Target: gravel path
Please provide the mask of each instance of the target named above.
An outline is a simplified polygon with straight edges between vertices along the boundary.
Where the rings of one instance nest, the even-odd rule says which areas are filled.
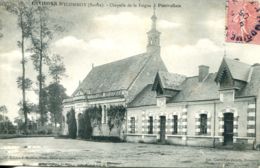
[[[256,168],[260,167],[260,151],[237,151],[218,149],[164,145],[141,144],[129,143],[112,143],[94,142],[78,140],[64,139],[57,139],[49,137],[47,138],[27,138],[5,139],[0,140],[0,165],[17,165],[40,166],[95,166],[130,167],[128,166],[135,167],[239,167]]]

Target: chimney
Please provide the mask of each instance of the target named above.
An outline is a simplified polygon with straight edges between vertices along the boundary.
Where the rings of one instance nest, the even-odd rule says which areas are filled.
[[[201,82],[206,78],[209,73],[209,66],[204,65],[200,65],[199,68],[199,77],[198,75],[199,79],[199,82]]]

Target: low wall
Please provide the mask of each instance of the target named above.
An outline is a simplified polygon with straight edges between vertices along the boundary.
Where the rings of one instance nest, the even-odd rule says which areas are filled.
[[[126,138],[127,143],[128,142],[132,142],[136,143],[141,141],[142,139],[142,135],[140,134],[136,135],[138,134],[128,134]]]
[[[177,135],[167,135],[166,133],[166,143],[169,144],[176,145],[193,146],[204,147],[208,147],[225,148],[222,141],[220,141],[220,137],[204,136],[197,136]],[[159,140],[159,135],[153,134],[127,134],[126,137],[126,141],[129,142],[133,142],[138,143],[136,142],[149,143],[157,143]],[[236,149],[253,149],[254,143],[254,141],[249,141],[247,137],[243,138],[236,138],[236,142],[233,143],[233,148]]]
[[[138,143],[136,142],[149,143],[156,143],[158,140],[157,135],[153,134],[127,134],[126,141],[129,142],[133,142]]]
[[[171,136],[167,136],[167,141],[166,139],[167,143],[175,145],[186,145],[185,139],[184,141],[182,135],[169,135]]]
[[[174,135],[171,135],[167,136],[167,143],[177,145],[183,145],[192,146],[209,147],[213,147],[213,143],[214,139],[213,137],[204,137],[200,136],[202,137],[197,136],[197,137],[190,136]]]
[[[214,138],[212,137],[187,137],[187,144],[188,146],[192,146],[207,147],[212,147],[214,146],[213,142],[214,144]]]

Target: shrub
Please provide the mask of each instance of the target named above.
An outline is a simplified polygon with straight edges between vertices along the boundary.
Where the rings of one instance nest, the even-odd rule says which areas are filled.
[[[42,135],[44,135],[48,132],[44,129],[38,129],[37,132],[37,134]]]
[[[50,128],[47,129],[47,134],[49,135],[53,133],[53,130]]]
[[[16,133],[16,129],[12,122],[7,118],[8,119],[4,121],[4,120],[1,121],[0,119],[0,134],[12,134]]]
[[[73,108],[67,113],[67,119],[68,129],[69,137],[73,139],[75,139],[77,136],[77,125],[75,116],[75,112]]]
[[[119,105],[115,106],[110,106],[110,108],[108,110],[108,120],[109,130],[111,133],[111,131],[114,127],[119,128],[121,127],[125,119],[126,109],[123,105]]]
[[[86,139],[90,139],[92,135],[93,129],[91,125],[91,122],[89,114],[90,111],[88,110],[87,109],[84,113],[79,115],[79,134],[78,134],[80,138]]]
[[[84,138],[85,125],[83,115],[81,114],[79,114],[78,119],[78,137],[83,138]]]
[[[101,106],[96,106],[96,105],[93,107],[91,107],[85,110],[87,111],[84,112],[85,116],[84,114],[85,119],[90,120],[91,126],[92,128],[96,126],[100,126],[101,124],[102,114],[102,110]]]
[[[101,106],[93,106],[95,107],[90,107],[85,110],[83,114],[79,114],[79,129],[79,137],[85,139],[90,139],[92,135],[93,131],[93,127],[98,126],[100,127],[101,126],[102,110]]]

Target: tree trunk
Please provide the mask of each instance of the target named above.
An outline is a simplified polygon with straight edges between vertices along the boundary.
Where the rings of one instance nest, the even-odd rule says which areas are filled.
[[[43,110],[42,95],[42,53],[41,51],[40,57],[39,72],[39,109],[41,117],[41,124],[43,127],[44,123],[44,114]]]
[[[22,58],[22,63],[21,61],[22,65],[22,103],[24,115],[25,121],[25,125],[24,130],[26,135],[28,132],[28,122],[27,111],[26,100],[25,83],[25,59],[24,52],[25,54],[24,47],[24,33],[23,22],[23,18],[22,14],[20,14],[21,16],[21,23],[22,37],[21,42]]]
[[[39,62],[40,60],[39,65],[39,109],[41,117],[41,125],[44,126],[44,114],[43,109],[42,94],[42,89],[43,83],[42,79],[43,81],[42,74],[42,67],[43,57],[42,48],[43,50],[42,46],[43,48],[42,42],[43,44],[42,39],[42,27],[41,12],[40,14],[40,58]]]

